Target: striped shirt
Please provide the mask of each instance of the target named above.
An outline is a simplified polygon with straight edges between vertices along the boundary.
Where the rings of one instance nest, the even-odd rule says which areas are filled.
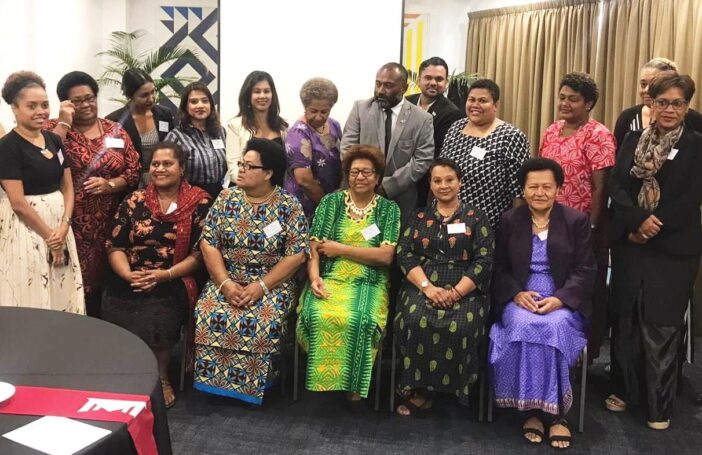
[[[225,148],[225,129],[221,128],[219,137],[211,137],[206,131],[202,131],[197,128],[190,128],[186,130],[176,127],[168,133],[165,140],[174,142],[182,146],[188,155],[188,180],[192,185],[197,185],[221,183],[227,171]]]

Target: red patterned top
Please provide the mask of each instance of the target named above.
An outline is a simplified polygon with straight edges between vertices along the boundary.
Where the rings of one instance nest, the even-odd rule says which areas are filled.
[[[76,241],[80,265],[86,294],[101,291],[107,268],[106,250],[104,246],[109,232],[109,225],[125,193],[97,194],[89,194],[84,191],[84,182],[91,177],[102,177],[106,179],[124,178],[130,188],[135,187],[140,177],[140,168],[139,155],[134,147],[128,134],[119,124],[105,119],[98,119],[103,132],[103,136],[92,140],[75,130],[70,130],[64,140],[65,152],[70,158],[72,176],[75,194],[75,203],[72,226]],[[124,147],[105,149],[105,138],[114,138],[123,140]],[[51,131],[58,121],[50,120],[45,127]]]
[[[557,121],[550,125],[544,133],[539,152],[540,157],[553,159],[559,163],[564,170],[565,182],[557,197],[558,202],[589,214],[592,202],[592,175],[594,171],[614,166],[616,148],[614,136],[605,126],[595,120],[591,119],[575,133],[568,137],[561,137],[561,130],[565,121]]]

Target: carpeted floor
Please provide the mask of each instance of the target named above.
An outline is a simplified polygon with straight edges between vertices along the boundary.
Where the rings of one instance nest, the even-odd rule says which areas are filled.
[[[291,384],[285,396],[281,396],[280,386],[269,392],[262,407],[252,407],[234,400],[204,394],[187,387],[184,393],[179,394],[176,406],[169,411],[168,416],[174,454],[222,455],[227,454],[405,454],[409,455],[430,454],[525,454],[552,453],[556,450],[545,445],[529,446],[521,435],[521,417],[514,411],[496,409],[493,423],[479,422],[477,418],[477,395],[473,406],[466,408],[457,405],[451,397],[439,397],[427,418],[404,418],[388,412],[389,369],[384,365],[381,408],[377,413],[372,410],[372,398],[365,409],[353,410],[347,407],[342,393],[315,393],[301,390],[299,402],[293,402]],[[584,434],[577,434],[577,404],[573,408],[569,417],[574,436],[570,454],[658,454],[677,455],[702,453],[702,408],[694,405],[692,386],[702,392],[702,359],[697,365],[685,365],[685,387],[678,399],[669,431],[656,432],[645,427],[645,415],[638,409],[616,414],[606,411],[603,406],[607,391],[606,356],[601,356],[589,370],[585,428]],[[702,339],[697,339],[698,353],[702,351]]]

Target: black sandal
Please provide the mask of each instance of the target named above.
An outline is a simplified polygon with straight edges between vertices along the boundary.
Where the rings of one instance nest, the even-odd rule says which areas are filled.
[[[556,425],[560,425],[564,427],[570,432],[567,420],[563,419],[556,419],[551,425],[549,429],[549,443],[552,448],[558,450],[568,450],[571,446],[572,438],[572,434],[567,436],[565,435],[551,435],[551,428]],[[555,442],[568,442],[568,446],[564,447],[554,446]]]
[[[522,429],[522,433],[525,439],[531,444],[537,445],[542,443],[546,439],[543,431],[536,428],[528,427],[524,426],[532,417],[530,417],[524,422]],[[527,435],[534,435],[539,437],[541,439],[538,441],[533,441],[528,438]],[[540,423],[540,419],[539,420]]]

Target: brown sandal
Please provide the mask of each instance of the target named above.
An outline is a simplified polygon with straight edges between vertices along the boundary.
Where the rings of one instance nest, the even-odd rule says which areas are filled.
[[[167,410],[168,409],[174,406],[176,399],[174,390],[168,378],[162,377],[160,379],[165,405]]]

